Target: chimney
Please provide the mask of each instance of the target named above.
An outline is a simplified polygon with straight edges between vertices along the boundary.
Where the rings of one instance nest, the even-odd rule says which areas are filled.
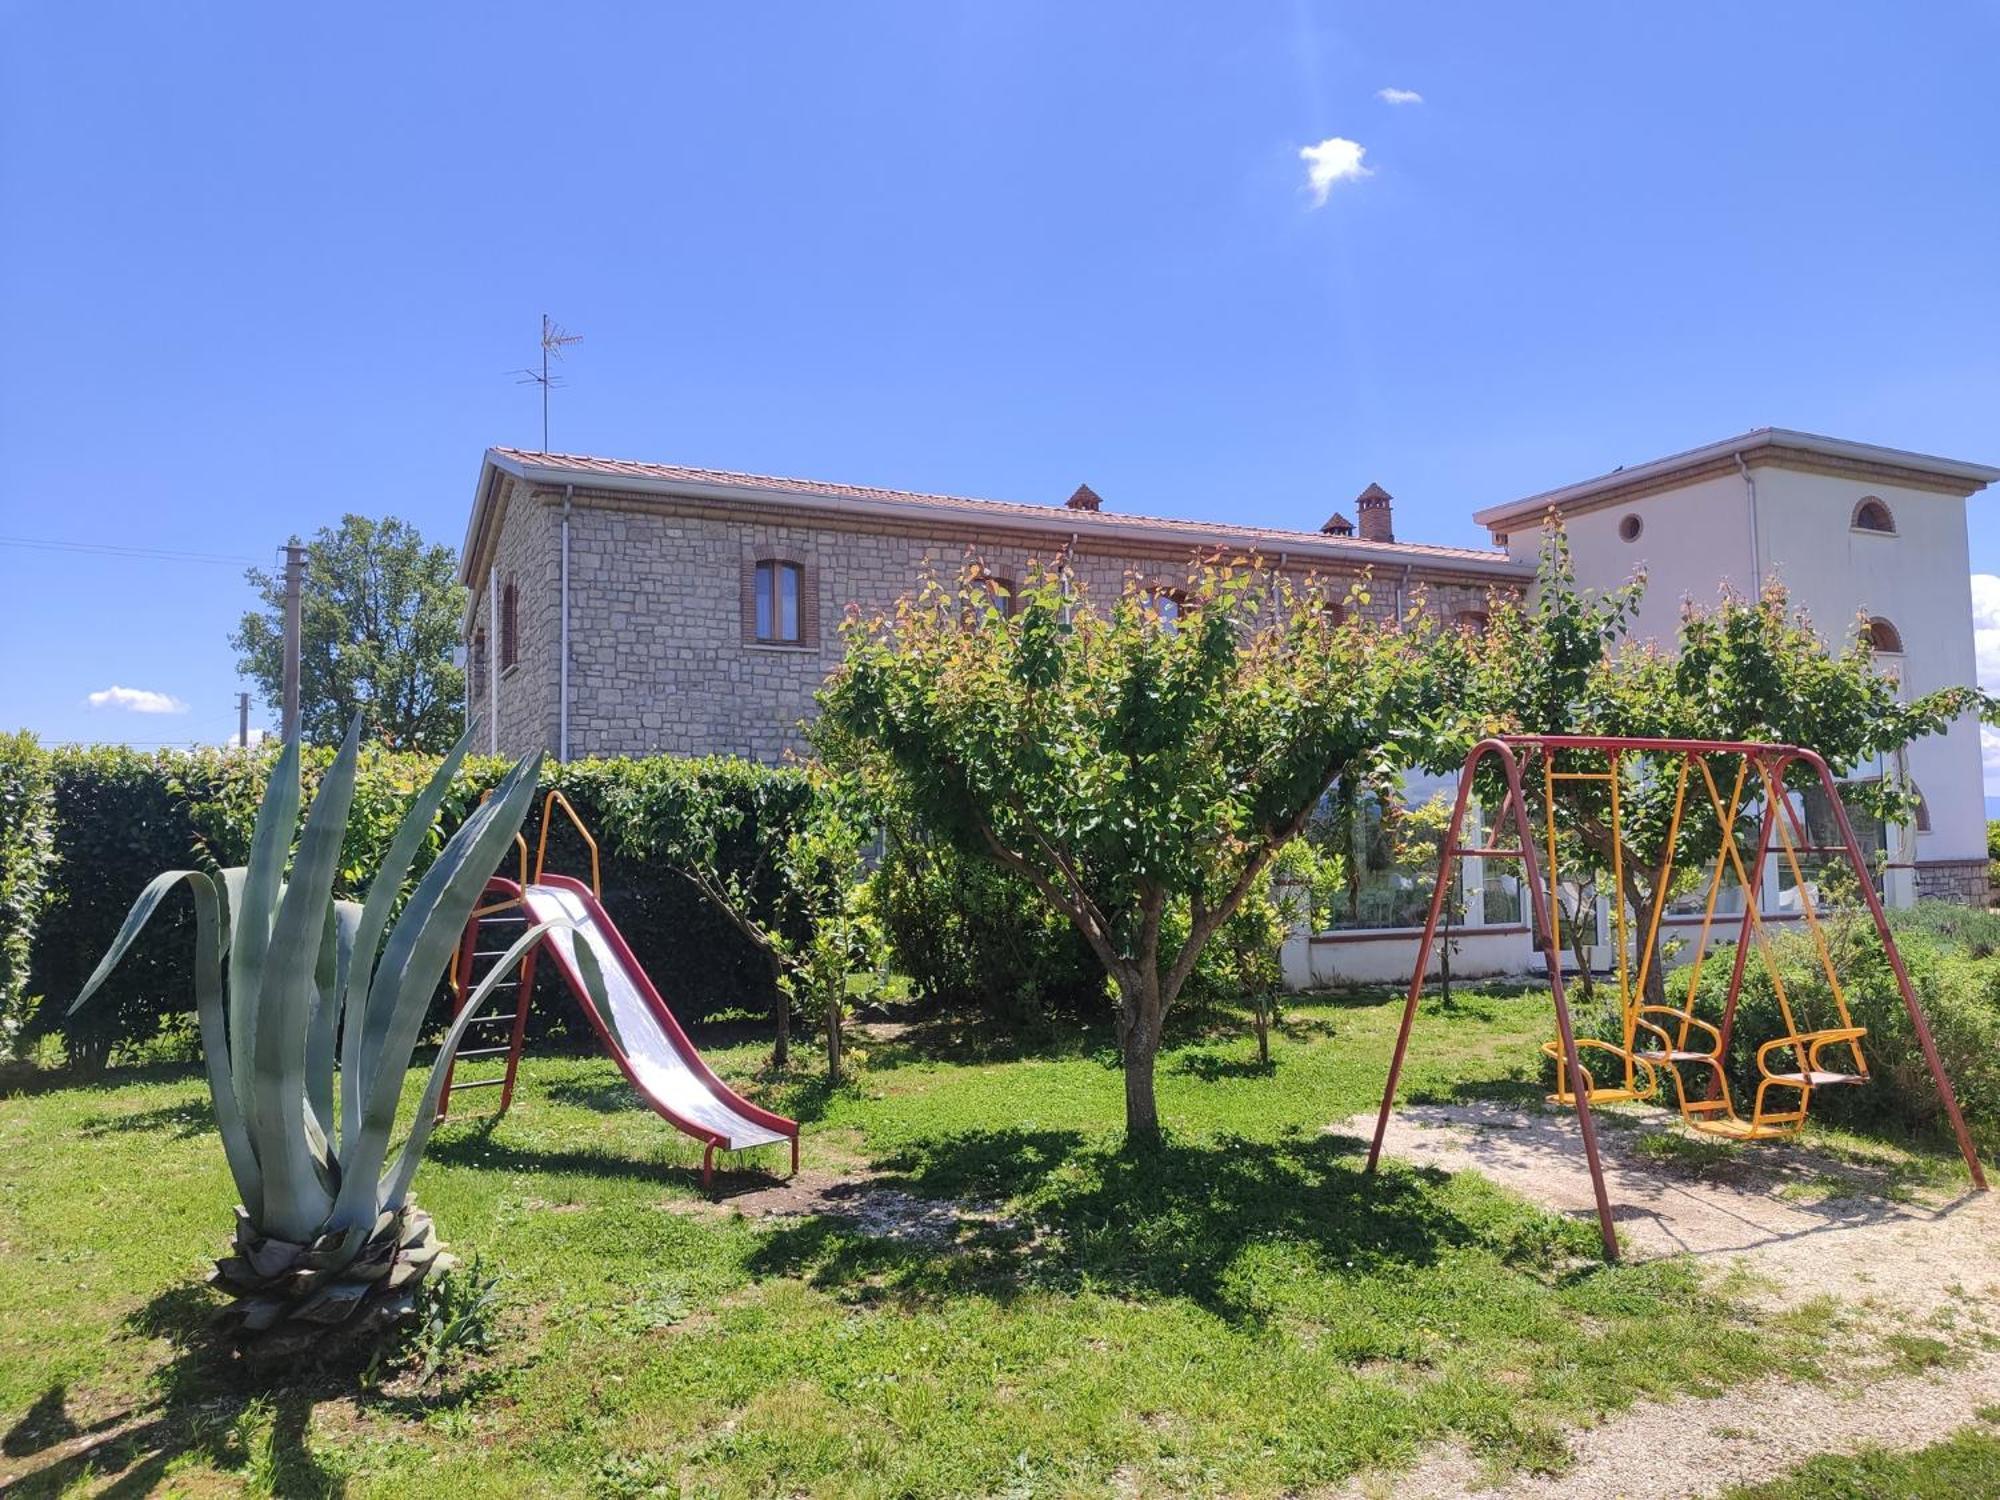
[[[1350,539],[1355,533],[1354,523],[1342,513],[1336,512],[1321,525],[1320,531],[1330,536]]]
[[[1357,498],[1360,539],[1385,543],[1394,541],[1392,518],[1392,496],[1377,484],[1372,482]]]
[[[1080,484],[1065,503],[1066,508],[1078,511],[1095,512],[1100,510],[1102,503],[1101,498],[1086,484]]]

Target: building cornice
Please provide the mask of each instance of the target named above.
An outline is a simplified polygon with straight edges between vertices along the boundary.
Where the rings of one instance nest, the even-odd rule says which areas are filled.
[[[1603,508],[1738,471],[1742,467],[1777,467],[1965,498],[2000,479],[2000,468],[1784,429],[1766,428],[1699,448],[1478,511],[1473,518],[1481,527],[1503,532],[1536,523],[1552,509],[1567,516]]]

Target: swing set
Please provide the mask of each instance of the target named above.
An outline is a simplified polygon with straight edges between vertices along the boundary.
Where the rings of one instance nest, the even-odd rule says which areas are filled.
[[[1518,861],[1536,945],[1544,956],[1558,1032],[1541,1050],[1554,1061],[1556,1083],[1549,1102],[1575,1109],[1592,1183],[1606,1260],[1617,1260],[1617,1246],[1592,1115],[1593,1105],[1660,1098],[1667,1083],[1684,1122],[1696,1131],[1741,1142],[1788,1138],[1804,1128],[1815,1090],[1867,1084],[1866,1030],[1854,1023],[1804,864],[1819,857],[1852,875],[1880,942],[1975,1188],[1985,1190],[1984,1173],[1830,769],[1819,755],[1804,747],[1766,743],[1557,735],[1506,735],[1483,740],[1464,762],[1367,1164],[1370,1173],[1377,1165],[1456,860]],[[1622,1027],[1617,1041],[1575,1036],[1564,985],[1558,814],[1561,787],[1602,786],[1600,807],[1610,852],[1616,978]],[[1667,1004],[1646,999],[1685,817],[1714,815],[1721,846],[1702,884],[1703,910],[1684,987],[1676,975]],[[1761,873],[1774,856],[1791,876],[1801,922],[1826,980],[1833,1013],[1817,1025],[1803,1021],[1778,969],[1759,895]],[[1627,804],[1639,786],[1660,794],[1672,787],[1644,941],[1633,966],[1625,889]],[[1759,953],[1779,1008],[1784,1031],[1756,1049],[1754,1092],[1745,1115],[1732,1095],[1725,1064],[1751,950]],[[1729,979],[1719,1016],[1712,1021],[1696,1014],[1701,977],[1723,890],[1732,876],[1742,896]],[[1490,761],[1504,784],[1500,813],[1484,843],[1463,841],[1476,781]],[[1795,767],[1810,774],[1829,807],[1834,842],[1814,842],[1785,785]],[[1539,780],[1544,825],[1538,837],[1524,791]],[[1757,828],[1745,857],[1738,825],[1754,814]]]

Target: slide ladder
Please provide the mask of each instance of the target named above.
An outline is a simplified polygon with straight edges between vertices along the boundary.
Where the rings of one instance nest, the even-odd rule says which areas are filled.
[[[499,1088],[498,1102],[489,1115],[504,1115],[511,1105],[523,1048],[534,979],[537,950],[531,949],[523,958],[515,974],[494,985],[496,995],[512,994],[515,1002],[511,1010],[496,1002],[471,1024],[466,1037],[478,1045],[461,1046],[448,1067],[435,1118],[441,1122],[449,1116],[454,1092]],[[518,901],[489,886],[488,897],[472,914],[450,971],[454,1021],[473,990],[518,938],[528,922]],[[487,1063],[480,1076],[461,1081],[458,1075],[460,1063]],[[516,835],[522,878],[526,878],[526,842]],[[500,1062],[501,1072],[490,1073],[490,1064]]]

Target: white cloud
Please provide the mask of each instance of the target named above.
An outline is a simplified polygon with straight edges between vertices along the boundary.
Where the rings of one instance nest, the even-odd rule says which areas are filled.
[[[1424,103],[1423,97],[1418,91],[1394,87],[1385,87],[1377,91],[1375,97],[1382,102],[1392,105],[1411,105]]]
[[[1363,163],[1365,148],[1357,142],[1342,137],[1330,137],[1315,145],[1302,148],[1299,154],[1308,167],[1308,183],[1313,193],[1315,206],[1323,205],[1331,189],[1336,183],[1346,180],[1357,180],[1373,174]]]
[[[142,714],[180,714],[188,712],[188,705],[170,694],[114,685],[106,689],[89,693],[87,701],[94,708],[114,708]]]

